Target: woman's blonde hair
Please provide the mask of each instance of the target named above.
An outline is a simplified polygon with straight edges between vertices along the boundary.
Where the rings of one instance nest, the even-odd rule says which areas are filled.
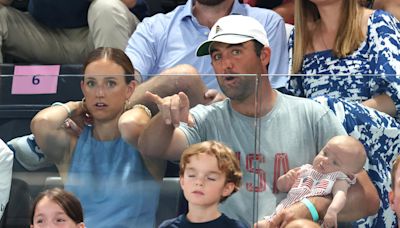
[[[362,13],[362,8],[359,4],[359,1],[353,0],[342,0],[343,3],[341,13],[339,24],[340,32],[337,33],[334,45],[332,50],[335,57],[344,57],[350,54],[357,49],[365,37],[362,31],[362,26],[361,26],[363,14]],[[295,0],[295,26],[294,43],[293,60],[292,73],[296,73],[300,72],[304,56],[306,54],[306,50],[313,44],[313,38],[310,24],[316,24],[320,19],[320,15],[316,6],[316,5],[308,0]]]

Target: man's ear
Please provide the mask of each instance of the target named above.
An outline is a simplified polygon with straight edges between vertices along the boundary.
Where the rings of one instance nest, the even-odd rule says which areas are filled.
[[[85,228],[85,224],[82,222],[76,225],[78,226],[76,227],[81,228]]]
[[[267,66],[269,63],[270,62],[271,50],[269,47],[265,46],[261,51],[260,55],[260,59],[263,64],[263,65]]]
[[[231,195],[235,187],[235,184],[233,182],[229,182],[227,183],[226,183],[223,190],[222,195],[224,197]]]

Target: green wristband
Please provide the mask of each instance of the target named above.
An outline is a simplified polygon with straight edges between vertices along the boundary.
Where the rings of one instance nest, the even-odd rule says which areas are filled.
[[[315,207],[311,201],[309,199],[305,198],[300,201],[305,204],[305,205],[308,209],[311,214],[312,218],[314,222],[318,222],[319,220],[319,216],[317,211]]]

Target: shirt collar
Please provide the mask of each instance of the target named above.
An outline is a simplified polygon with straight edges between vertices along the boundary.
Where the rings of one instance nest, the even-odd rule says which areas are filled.
[[[181,16],[181,20],[182,19],[189,16],[189,17],[193,17],[192,10],[193,0],[188,0],[184,6]]]
[[[233,5],[232,10],[230,14],[232,15],[233,14],[242,15],[246,15],[246,9],[244,4],[239,3],[239,1],[237,0],[235,0]]]

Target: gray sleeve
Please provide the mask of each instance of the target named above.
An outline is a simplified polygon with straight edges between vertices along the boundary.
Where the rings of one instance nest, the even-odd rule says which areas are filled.
[[[183,132],[185,135],[189,145],[195,144],[201,142],[201,139],[198,132],[199,132],[198,129],[197,121],[195,119],[195,124],[193,127],[189,127],[187,124],[183,123],[181,123],[179,127]]]
[[[347,135],[347,134],[343,126],[339,121],[338,119],[331,110],[329,110],[324,107],[321,108],[324,108],[325,112],[319,119],[317,123],[317,127],[316,131],[314,131],[316,135],[314,136],[317,140],[317,147],[318,145],[317,151],[320,151],[328,141],[329,140],[333,137],[339,135]]]
[[[183,131],[186,137],[189,144],[190,145],[202,142],[204,137],[204,134],[202,138],[201,130],[203,127],[204,120],[207,115],[207,112],[205,112],[205,108],[204,110],[201,105],[198,105],[191,109],[190,112],[192,114],[195,123],[193,127],[189,127],[186,123],[181,123],[179,128]]]

